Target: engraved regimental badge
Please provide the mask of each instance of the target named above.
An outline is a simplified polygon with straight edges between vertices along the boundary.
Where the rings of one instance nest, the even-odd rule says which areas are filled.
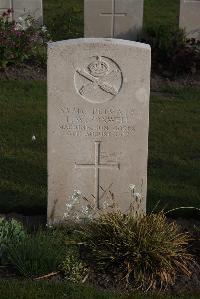
[[[103,103],[113,99],[119,92],[122,86],[123,80],[122,73],[118,65],[112,60],[106,57],[96,56],[97,57],[92,57],[85,63],[81,67],[76,70],[75,75],[75,86],[78,93],[81,97],[88,101],[92,103]]]

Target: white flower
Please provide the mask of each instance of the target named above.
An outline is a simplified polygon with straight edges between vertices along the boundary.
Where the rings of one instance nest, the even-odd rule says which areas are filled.
[[[16,23],[15,28],[15,29],[20,31],[24,31],[32,25],[31,21],[28,19],[24,19],[21,17],[19,17]]]
[[[80,190],[79,190],[74,190],[73,194],[72,194],[71,198],[74,204],[79,198],[80,200],[81,192]]]
[[[142,195],[139,193],[135,193],[135,197],[137,200],[141,200],[142,199]]]
[[[48,227],[50,229],[54,228],[53,227],[53,225],[52,224],[48,224],[47,222],[46,227]]]
[[[74,194],[75,193],[79,196],[82,194],[80,190],[74,190]]]
[[[18,20],[19,22],[23,22],[25,20],[21,17],[19,17]]]
[[[105,200],[103,203],[103,209],[107,209],[109,206],[109,205]]]
[[[66,218],[70,215],[68,213],[64,213],[63,219],[64,218]]]
[[[134,191],[136,186],[132,184],[130,184],[129,187],[132,191]]]
[[[15,28],[15,30],[20,31],[24,30],[23,29],[23,27],[20,23],[16,23]]]
[[[66,205],[67,209],[71,209],[72,208],[72,204],[68,204],[68,202]]]
[[[36,136],[34,134],[32,137],[32,141],[36,141]]]
[[[82,211],[81,212],[86,215],[88,214],[89,210],[88,206],[84,206],[86,207],[82,207]]]
[[[47,27],[45,25],[41,27],[41,31],[44,33],[48,32],[47,31]]]

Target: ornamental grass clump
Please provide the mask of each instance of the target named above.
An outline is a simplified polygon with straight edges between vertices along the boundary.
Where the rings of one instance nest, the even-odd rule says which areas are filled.
[[[4,264],[8,262],[7,261],[8,247],[10,243],[21,241],[25,238],[26,233],[24,229],[22,224],[14,219],[12,219],[8,220],[4,218],[0,218],[0,264]]]
[[[50,273],[59,271],[59,268],[63,261],[65,254],[66,247],[63,240],[63,235],[57,231],[53,231],[45,230],[47,231],[40,230],[34,234],[30,235],[27,234],[25,238],[16,242],[11,243],[8,247],[8,258],[10,263],[16,270],[20,275],[29,278],[34,278],[40,276],[48,275]]]
[[[110,275],[114,273],[116,279],[122,282],[126,282],[126,286],[130,285],[143,291],[166,288],[174,283],[176,278],[176,274],[181,272],[187,275],[191,274],[189,268],[191,263],[195,263],[192,257],[187,251],[188,243],[190,239],[188,233],[181,233],[178,226],[174,223],[169,223],[163,213],[149,215],[135,218],[132,213],[125,215],[118,211],[118,212],[103,215],[91,222],[82,229],[85,247],[85,258],[91,268],[96,271],[106,273]]]

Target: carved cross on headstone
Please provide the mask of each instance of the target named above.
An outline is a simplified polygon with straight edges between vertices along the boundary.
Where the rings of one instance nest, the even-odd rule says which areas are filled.
[[[112,12],[110,13],[101,13],[100,16],[111,17],[111,37],[114,37],[115,35],[115,18],[118,17],[126,17],[127,15],[127,13],[116,13],[116,5],[115,0],[112,0]]]
[[[100,173],[100,169],[119,169],[120,165],[117,163],[108,163],[108,164],[100,162],[100,146],[101,142],[100,141],[96,141],[95,144],[95,160],[94,164],[92,163],[85,164],[81,164],[75,163],[75,168],[80,168],[91,169],[91,168],[95,170],[95,187],[94,185],[95,192],[95,196],[96,206],[98,210],[100,207],[100,182],[99,177]]]

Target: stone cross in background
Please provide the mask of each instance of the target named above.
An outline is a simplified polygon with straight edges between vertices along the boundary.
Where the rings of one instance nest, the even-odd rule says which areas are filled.
[[[200,40],[200,0],[180,0],[180,15],[179,24],[180,28],[185,29],[188,38],[194,38]]]
[[[102,37],[127,39],[132,40],[136,40],[139,33],[142,28],[143,22],[143,0],[85,0],[84,5],[84,27],[85,37]]]
[[[8,9],[12,9],[13,7],[13,0],[0,0],[0,14],[2,14],[8,10]],[[11,22],[13,19],[13,13],[11,13],[10,16]]]
[[[98,212],[110,207],[114,198],[117,205],[123,212],[127,212],[131,204],[138,208],[138,213],[145,212],[146,208],[148,137],[149,115],[150,69],[151,54],[149,45],[124,40],[95,38],[73,40],[50,43],[48,51],[48,219],[51,224],[62,221],[64,216],[71,217],[73,212],[77,212],[76,217],[85,215],[89,211]],[[81,191],[81,197],[77,199],[78,192]],[[138,193],[134,198],[133,189]]]
[[[1,14],[7,10],[8,9],[12,9],[13,11],[11,14],[11,22],[12,20],[16,20],[20,17],[24,18],[30,15],[37,21],[39,25],[42,25],[43,21],[43,9],[42,0],[0,0],[0,12]]]
[[[103,17],[108,17],[110,20],[111,22],[110,31],[111,29],[110,33],[110,37],[114,37],[115,36],[116,22],[116,18],[121,17],[127,17],[127,14],[129,13],[117,13],[116,10],[116,1],[114,0],[112,0],[111,4],[112,4],[111,12],[107,13],[109,12],[104,12],[100,13],[100,16]]]

